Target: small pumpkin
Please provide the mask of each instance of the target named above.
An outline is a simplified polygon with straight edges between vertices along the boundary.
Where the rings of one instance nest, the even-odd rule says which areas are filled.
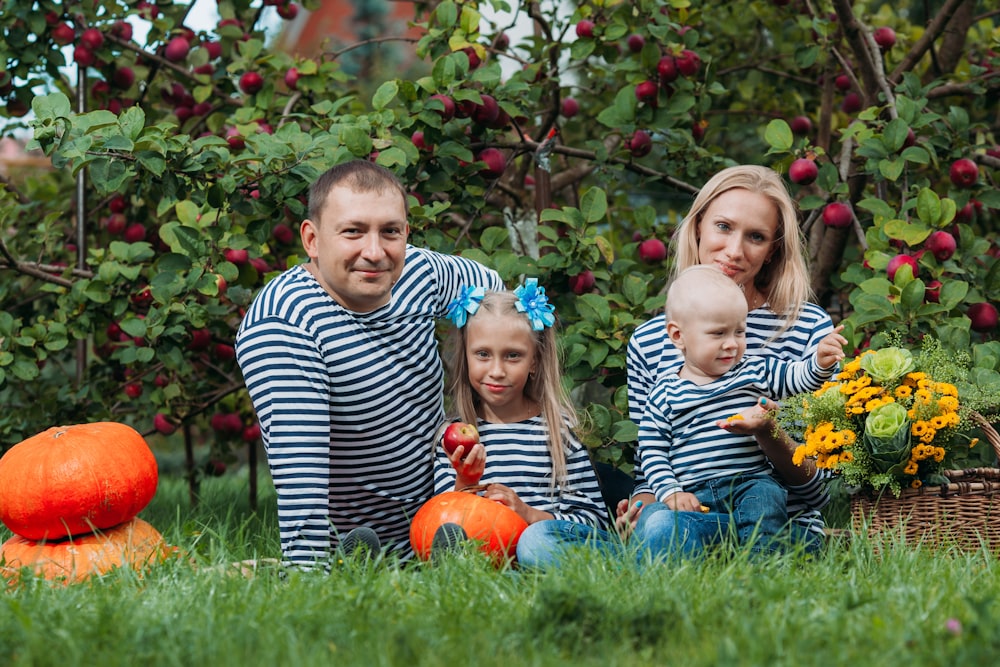
[[[12,583],[16,582],[22,569],[26,568],[37,576],[66,583],[77,583],[95,575],[106,573],[117,567],[131,567],[137,570],[165,559],[169,552],[162,536],[150,523],[136,517],[127,522],[103,531],[51,541],[35,541],[16,535],[0,545],[0,574]]]
[[[471,492],[451,491],[432,497],[415,514],[410,526],[410,542],[414,552],[424,561],[430,557],[431,545],[435,531],[445,523],[459,524],[470,538],[481,542],[481,550],[499,561],[514,557],[519,537],[527,526],[527,522],[515,512],[501,503],[484,498]]]
[[[135,517],[155,496],[158,480],[157,462],[145,439],[134,429],[126,425],[112,422],[94,423],[51,428],[14,445],[0,459],[0,519],[13,533],[32,540],[51,540],[113,527]]]

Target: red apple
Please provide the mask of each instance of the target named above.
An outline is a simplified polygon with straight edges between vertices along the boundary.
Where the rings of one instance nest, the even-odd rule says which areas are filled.
[[[469,70],[476,70],[481,64],[481,59],[478,53],[474,48],[470,46],[462,49],[462,52],[466,54],[469,62]]]
[[[626,146],[634,157],[640,158],[650,154],[652,147],[652,141],[650,135],[646,132],[642,130],[636,130],[630,139],[626,141]]]
[[[251,71],[249,72],[245,72],[239,79],[239,89],[246,94],[254,94],[258,92],[263,88],[264,82],[262,77],[258,72]]]
[[[245,249],[233,249],[229,248],[229,249],[224,250],[223,254],[226,260],[237,265],[243,265],[249,263],[249,252]]]
[[[892,258],[889,262],[886,269],[888,280],[894,281],[897,271],[904,265],[910,267],[913,276],[916,277],[919,269],[917,262],[912,256],[904,254],[899,254]]]
[[[294,232],[290,227],[282,223],[277,223],[272,229],[272,235],[280,244],[289,245],[294,241]]]
[[[569,285],[571,289],[575,294],[580,295],[589,292],[595,283],[595,278],[593,272],[588,269],[580,273],[569,278]]]
[[[998,310],[990,303],[982,302],[970,305],[966,313],[971,321],[971,328],[975,331],[982,333],[988,332],[996,328],[998,323]]]
[[[146,240],[146,227],[141,223],[136,222],[127,226],[123,234],[125,242],[134,243]]]
[[[108,205],[109,209],[112,213],[122,213],[126,210],[128,203],[125,197],[120,194],[115,194],[109,201]]]
[[[194,351],[199,351],[207,349],[211,341],[211,332],[207,329],[197,329],[191,332],[192,339],[187,346],[188,349]]]
[[[157,413],[154,417],[153,424],[155,429],[160,433],[164,435],[171,435],[176,431],[177,426],[171,422],[169,418],[164,413]]]
[[[70,44],[75,40],[75,31],[73,27],[66,23],[61,23],[53,27],[50,33],[52,40],[57,44],[63,46]]]
[[[188,40],[183,37],[178,36],[171,39],[167,44],[164,51],[164,57],[171,62],[179,62],[185,60],[190,50],[190,44]]]
[[[925,287],[925,301],[931,303],[939,303],[940,291],[942,284],[940,281],[935,279],[927,283]]]
[[[935,257],[938,261],[943,262],[951,258],[956,250],[957,244],[955,237],[948,232],[939,230],[932,233],[925,242],[925,246]]]
[[[562,99],[561,106],[561,114],[566,118],[573,118],[579,111],[579,103],[574,98],[569,97]]]
[[[217,343],[214,349],[217,360],[228,361],[235,358],[235,350],[233,346],[225,343]]]
[[[244,442],[253,443],[259,439],[261,434],[259,423],[255,423],[245,427],[242,432],[241,437]]]
[[[284,81],[286,85],[289,89],[295,90],[297,86],[297,82],[300,76],[298,70],[294,67],[290,67],[286,72],[284,77]]]
[[[666,258],[667,252],[666,244],[658,238],[650,238],[639,244],[638,251],[639,257],[644,262],[652,264],[661,262]]]
[[[812,129],[812,123],[809,117],[802,115],[793,118],[790,123],[790,128],[795,135],[806,135],[810,133]]]
[[[484,162],[486,166],[480,170],[480,174],[486,178],[496,179],[500,177],[506,169],[506,159],[503,153],[499,149],[490,147],[482,150],[477,157],[477,161]]]
[[[891,27],[883,26],[874,30],[873,34],[873,38],[876,43],[883,51],[891,49],[896,44],[896,33]]]
[[[676,59],[672,56],[668,55],[661,58],[657,65],[657,71],[661,85],[666,85],[676,80],[679,75]]]
[[[657,85],[655,82],[647,80],[636,85],[635,90],[635,95],[638,101],[644,103],[653,105],[657,102],[658,90]]]
[[[459,447],[463,447],[462,456],[463,460],[467,456],[475,444],[479,443],[479,435],[478,431],[474,425],[461,422],[454,422],[447,427],[443,435],[442,442],[445,452],[451,457]]]
[[[510,44],[510,40],[509,36],[505,33],[500,33],[495,37],[493,44],[493,48],[499,51],[503,51],[507,50]]]
[[[481,94],[482,102],[475,105],[471,115],[474,121],[484,125],[496,122],[500,115],[500,109],[494,97],[487,94]]]
[[[645,38],[639,34],[631,34],[627,39],[627,46],[632,53],[637,53],[641,52],[646,42]]]
[[[955,186],[962,188],[970,188],[975,185],[978,180],[979,172],[978,167],[975,162],[967,158],[960,158],[952,163],[949,172],[950,179]]]
[[[788,171],[789,177],[794,183],[801,185],[807,185],[813,183],[816,179],[818,175],[818,167],[814,160],[806,158],[800,158],[793,161],[790,166]]]
[[[845,96],[841,106],[842,111],[849,114],[859,112],[862,108],[862,101],[860,96],[854,92],[848,92]]]
[[[286,20],[291,20],[297,17],[299,6],[293,2],[289,2],[285,4],[279,4],[277,7],[277,12],[280,17]]]
[[[80,67],[90,67],[96,63],[96,58],[91,50],[82,45],[79,45],[74,48],[73,59]]]
[[[212,458],[205,462],[205,475],[212,477],[220,477],[225,474],[227,467],[225,462],[220,459]]]
[[[443,109],[435,109],[441,116],[444,122],[451,120],[454,116],[456,111],[456,106],[454,100],[449,96],[441,94],[435,94],[428,99],[433,100],[438,100],[443,105]]]
[[[594,35],[595,24],[592,20],[584,19],[577,23],[575,30],[578,37],[583,38],[592,38]]]
[[[850,226],[853,218],[851,206],[845,202],[833,202],[824,207],[822,215],[824,224],[831,227],[842,228]]]
[[[143,392],[143,388],[141,383],[131,382],[125,385],[124,390],[125,394],[130,398],[135,399],[139,398]]]
[[[837,89],[841,91],[847,91],[851,88],[852,82],[850,77],[846,74],[839,74],[834,80],[834,84]]]
[[[700,57],[693,51],[685,49],[681,53],[677,58],[677,69],[683,76],[688,77],[692,76],[697,73],[701,63]]]
[[[117,21],[110,27],[110,34],[115,37],[123,41],[130,41],[133,35],[133,28],[131,24],[126,21]]]
[[[235,127],[228,127],[225,133],[225,137],[228,144],[232,150],[243,150],[245,147],[245,138],[241,135],[239,130]]]
[[[84,30],[80,37],[80,43],[91,51],[96,51],[104,44],[104,36],[102,32],[96,28],[89,28]]]
[[[116,87],[122,90],[128,90],[133,84],[135,80],[135,74],[131,67],[119,67],[114,70],[112,77],[112,81]]]

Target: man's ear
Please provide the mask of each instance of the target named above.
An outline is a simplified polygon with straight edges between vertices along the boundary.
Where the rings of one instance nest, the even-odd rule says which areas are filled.
[[[315,259],[318,255],[317,240],[318,230],[315,222],[305,218],[300,225],[300,237],[303,248],[307,254],[311,259]]]
[[[683,335],[680,326],[676,321],[671,320],[667,322],[666,328],[668,336],[678,350],[682,351],[684,350],[683,341]]]

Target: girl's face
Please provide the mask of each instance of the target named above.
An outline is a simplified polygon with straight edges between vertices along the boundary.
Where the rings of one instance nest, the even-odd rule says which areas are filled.
[[[699,241],[698,245],[699,263],[713,265],[740,285],[750,287],[764,264],[774,253],[779,221],[777,209],[766,196],[743,189],[734,189],[721,194],[705,209],[698,226]]]
[[[480,397],[485,421],[497,423],[509,423],[521,421],[537,413],[537,406],[525,396],[524,389],[530,374],[537,368],[536,342],[526,317],[518,315],[512,316],[498,315],[481,310],[468,320],[466,335],[466,356],[468,368],[468,379],[473,389]]]

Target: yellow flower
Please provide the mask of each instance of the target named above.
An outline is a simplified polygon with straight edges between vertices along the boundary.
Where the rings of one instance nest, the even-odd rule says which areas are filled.
[[[957,398],[949,395],[939,397],[938,404],[940,409],[946,412],[953,412],[958,409],[959,405]]]
[[[918,471],[918,463],[914,460],[911,459],[908,463],[903,470],[904,474],[911,475],[916,475]]]
[[[930,423],[933,428],[937,430],[941,430],[945,428],[950,425],[950,419],[945,415],[940,415],[931,419]]]
[[[928,423],[924,421],[913,421],[911,428],[911,434],[915,437],[921,438],[926,432],[929,427],[930,427]],[[910,418],[914,417],[911,413]]]
[[[902,399],[909,398],[912,394],[912,387],[905,385],[899,385],[895,390],[895,394],[896,398]]]
[[[915,382],[919,382],[927,377],[925,372],[911,372],[906,375],[906,378]]]
[[[933,455],[934,461],[939,463],[943,461],[946,453],[944,448],[940,447],[934,447],[934,453]]]
[[[916,479],[911,482],[911,487],[915,489],[921,487],[923,483],[920,479]]]
[[[792,460],[793,464],[797,466],[801,466],[804,461],[806,457],[806,445],[799,445],[795,450],[793,454]]]
[[[936,383],[935,391],[946,396],[953,397],[957,398],[958,394],[958,390],[955,386],[948,383],[942,383]]]

